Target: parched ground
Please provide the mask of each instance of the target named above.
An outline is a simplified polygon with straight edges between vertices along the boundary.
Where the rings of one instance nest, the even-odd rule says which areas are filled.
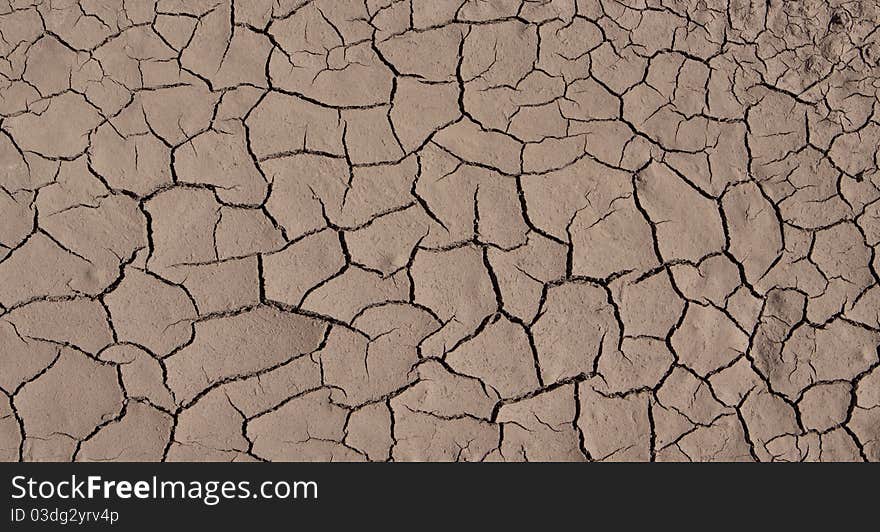
[[[182,460],[879,461],[880,457],[880,100],[880,4],[873,0],[80,0],[5,0],[0,12],[0,460]]]

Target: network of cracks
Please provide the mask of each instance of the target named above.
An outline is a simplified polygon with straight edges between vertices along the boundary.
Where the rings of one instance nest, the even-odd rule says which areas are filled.
[[[0,460],[635,461],[880,461],[880,99],[880,6],[874,1],[684,0],[5,0],[0,4]]]

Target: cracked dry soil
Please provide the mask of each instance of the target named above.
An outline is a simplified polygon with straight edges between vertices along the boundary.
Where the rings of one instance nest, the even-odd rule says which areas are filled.
[[[231,460],[880,461],[880,150],[880,4],[870,0],[314,0],[5,0],[0,14],[0,460]]]

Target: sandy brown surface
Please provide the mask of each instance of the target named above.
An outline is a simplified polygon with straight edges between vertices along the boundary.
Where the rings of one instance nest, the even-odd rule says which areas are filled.
[[[880,461],[880,102],[880,6],[876,1],[686,0],[53,0],[5,0],[0,11],[0,460],[241,460]]]

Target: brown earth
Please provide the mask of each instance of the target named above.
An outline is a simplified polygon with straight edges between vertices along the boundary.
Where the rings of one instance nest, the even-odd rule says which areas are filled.
[[[880,461],[880,99],[880,4],[866,0],[249,0],[6,0],[0,11],[0,460],[192,460]]]

